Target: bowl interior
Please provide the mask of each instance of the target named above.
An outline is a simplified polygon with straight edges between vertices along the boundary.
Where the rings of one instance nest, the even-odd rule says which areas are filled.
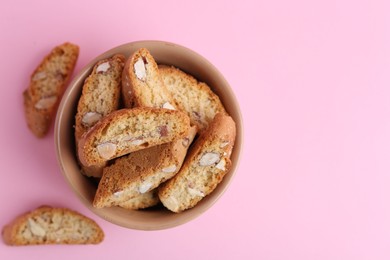
[[[197,217],[213,205],[226,189],[238,166],[242,143],[242,119],[238,103],[228,83],[213,65],[200,55],[182,46],[166,42],[156,41],[141,41],[122,45],[107,51],[90,62],[74,79],[70,84],[63,97],[57,113],[55,128],[55,139],[58,161],[63,175],[74,191],[87,207],[97,215],[113,223],[127,228],[143,230],[156,230],[170,228],[187,222]],[[81,174],[76,156],[74,138],[74,120],[80,95],[85,78],[90,74],[95,63],[100,60],[111,56],[115,54],[120,53],[128,57],[135,51],[143,47],[147,48],[159,64],[173,65],[192,75],[200,81],[206,82],[220,98],[226,109],[236,122],[237,130],[237,136],[231,157],[232,167],[223,180],[211,194],[206,197],[193,208],[178,214],[169,211],[162,207],[145,210],[127,210],[117,207],[99,209],[93,208],[92,203],[96,189],[96,183]]]

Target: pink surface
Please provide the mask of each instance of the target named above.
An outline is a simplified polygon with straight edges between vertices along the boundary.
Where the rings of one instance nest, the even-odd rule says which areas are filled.
[[[119,259],[303,259],[390,259],[390,120],[390,2],[385,0],[341,0],[313,1],[309,0],[237,1],[229,4],[225,1],[128,1],[4,1],[0,2],[0,49],[1,101],[0,157],[2,164],[0,187],[1,212],[0,227],[20,213],[43,204],[70,207],[96,220],[106,232],[106,240],[98,246],[63,246],[9,247],[0,242],[0,259],[64,259],[89,257]],[[171,41],[188,47],[205,56],[226,76],[241,103],[245,132],[245,143],[241,165],[231,186],[214,207],[192,222],[169,230],[150,232],[123,229],[96,217],[76,198],[60,173],[55,156],[53,130],[44,140],[38,140],[27,130],[22,111],[22,93],[28,83],[30,74],[41,59],[53,46],[68,40],[80,45],[81,51],[76,73],[94,57],[108,49],[127,42],[146,39]]]

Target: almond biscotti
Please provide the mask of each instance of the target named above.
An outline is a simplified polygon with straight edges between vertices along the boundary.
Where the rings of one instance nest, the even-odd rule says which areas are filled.
[[[190,126],[189,117],[182,112],[174,110],[150,108],[135,108],[131,109],[123,109],[115,111],[103,118],[98,122],[79,140],[78,147],[78,154],[80,162],[84,165],[88,166],[97,165],[114,158],[139,150],[157,145],[170,142],[185,136]]]
[[[119,108],[121,85],[121,78],[125,60],[124,55],[114,55],[113,57],[99,61],[94,67],[91,73],[84,82],[82,94],[79,100],[75,122],[75,136],[77,140],[103,117]]]
[[[35,136],[41,138],[45,136],[50,128],[52,120],[54,116],[61,98],[74,69],[79,53],[79,47],[71,43],[65,43],[54,48],[43,60],[31,75],[29,87],[23,92],[25,116],[29,128]]]
[[[4,227],[2,231],[3,240],[6,244],[19,246],[22,245],[59,244],[99,244],[104,238],[104,234],[102,230],[95,221],[72,210],[65,208],[55,208],[47,206],[42,206],[30,212],[21,215],[16,218],[9,224]]]
[[[159,72],[163,80],[164,84],[174,99],[178,108],[182,111],[186,112],[190,119],[192,125],[196,125],[200,131],[203,131],[214,118],[217,113],[226,113],[225,109],[219,98],[210,88],[206,83],[198,82],[195,78],[179,69],[172,66],[159,65]]]
[[[159,188],[158,196],[165,207],[174,212],[179,212],[193,207],[206,196],[211,193],[222,180],[225,175],[228,171],[231,165],[230,157],[233,147],[235,141],[236,131],[235,123],[230,116],[223,114],[217,114],[209,126],[199,137],[194,143],[181,169],[173,178],[162,184]]]
[[[122,94],[125,106],[129,108],[134,107],[151,107],[171,109],[175,109],[174,101],[170,93],[166,88],[159,72],[157,64],[152,56],[147,49],[142,48],[132,54],[131,56],[127,61],[123,71]]]
[[[123,55],[114,55],[113,57],[99,61],[94,67],[91,73],[84,82],[82,93],[78,103],[77,113],[75,119],[75,134],[76,146],[81,136],[97,123],[100,119],[119,108],[121,88],[121,81],[125,58]],[[105,163],[101,165],[97,165],[89,167],[82,166],[82,173],[88,176],[97,177],[101,177],[103,168]]]
[[[180,169],[186,154],[187,150],[196,134],[196,127],[191,127],[184,138],[168,143],[131,153],[129,155],[116,159],[114,163],[103,170],[103,175],[98,187],[94,200],[93,205],[98,208],[119,205],[129,200],[146,193],[156,188],[163,182],[173,177]]]

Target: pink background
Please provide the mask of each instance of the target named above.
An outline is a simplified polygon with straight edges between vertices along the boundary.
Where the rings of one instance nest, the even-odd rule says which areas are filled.
[[[96,220],[106,232],[105,242],[97,246],[63,246],[9,247],[0,242],[0,259],[62,259],[91,257],[117,259],[343,259],[390,259],[390,5],[388,0],[322,0],[194,1],[79,1],[73,0],[61,1],[41,0],[37,1],[1,0],[0,5],[0,57],[1,93],[0,112],[2,125],[0,135],[1,180],[0,185],[0,226],[4,225],[17,215],[42,204],[70,207]],[[82,48],[76,73],[94,57],[113,47],[128,42],[148,39],[171,41],[189,47],[209,59],[226,77],[240,101],[244,120],[245,142],[242,160],[236,177],[223,197],[204,215],[182,226],[164,231],[145,232],[121,228],[95,216],[76,198],[60,173],[55,156],[53,131],[43,140],[36,139],[27,129],[22,111],[22,92],[27,87],[30,74],[42,58],[52,47],[65,41],[75,42]]]

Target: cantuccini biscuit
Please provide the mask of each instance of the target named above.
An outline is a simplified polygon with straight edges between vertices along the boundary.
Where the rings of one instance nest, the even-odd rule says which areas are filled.
[[[111,159],[113,159],[135,151],[170,142],[185,136],[190,126],[189,120],[188,116],[179,111],[163,109],[147,108],[134,108],[132,109],[123,109],[115,111],[103,118],[98,122],[79,140],[78,147],[78,154],[80,162],[86,166],[90,166],[100,164]]]
[[[29,87],[23,92],[25,116],[29,128],[35,136],[41,138],[45,136],[49,130],[53,119],[57,110],[58,105],[66,88],[75,66],[79,53],[79,47],[71,43],[65,43],[54,48],[43,60],[35,70],[31,76]]]
[[[158,194],[161,201],[165,207],[174,212],[179,212],[193,207],[206,196],[212,192],[221,181],[230,168],[231,164],[230,157],[233,147],[235,141],[236,131],[235,123],[231,117],[223,114],[217,114],[209,126],[198,138],[194,143],[186,158],[185,162],[179,172],[171,179],[161,185]]]
[[[192,76],[175,67],[171,66],[159,65],[159,72],[167,89],[173,97],[176,105],[178,109],[186,113],[190,118],[192,125],[196,125],[201,133],[208,125],[212,121],[217,113],[226,113],[225,109],[219,98],[210,88],[206,83],[199,82]]]
[[[2,231],[2,235],[5,243],[9,245],[29,245],[52,244],[99,244],[104,238],[104,233],[97,223],[91,219],[75,211],[65,208],[55,208],[48,206],[43,206],[21,215],[16,218],[9,224],[4,227]]]
[[[159,72],[157,64],[153,57],[147,49],[141,48],[132,54],[127,61],[123,72],[122,81],[122,95],[126,107],[150,107],[171,109],[175,109],[175,103],[170,93],[166,88]]]

